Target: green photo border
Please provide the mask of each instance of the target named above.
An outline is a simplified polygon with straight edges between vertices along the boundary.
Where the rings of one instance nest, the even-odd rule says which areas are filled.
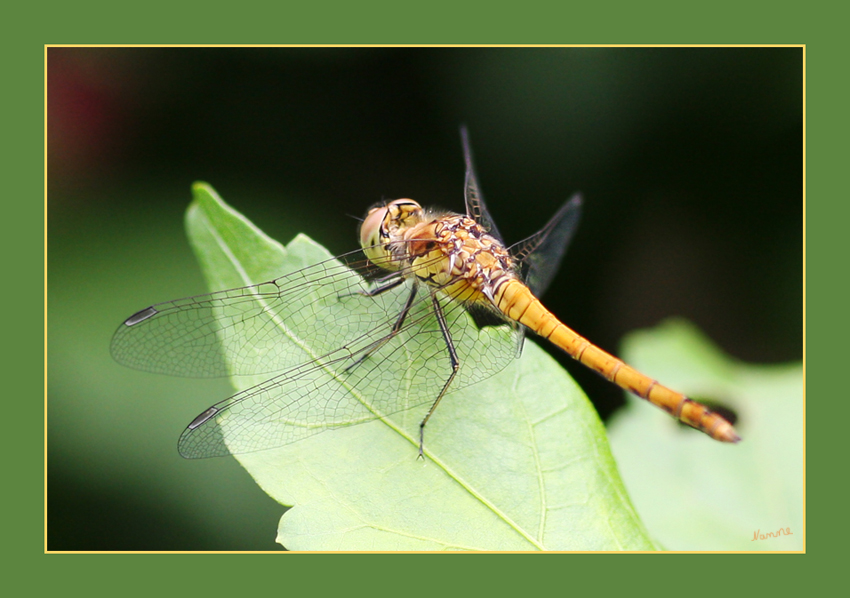
[[[6,52],[8,170],[12,186],[6,194],[7,289],[44,289],[44,203],[36,216],[35,153],[44,147],[43,113],[40,138],[36,131],[37,90],[44,90],[44,72],[34,67],[35,55],[47,43],[279,43],[765,43],[806,44],[807,104],[818,109],[807,114],[806,157],[813,166],[806,213],[807,264],[814,264],[816,313],[806,324],[815,333],[814,354],[806,353],[807,362],[816,364],[809,391],[807,480],[840,479],[844,474],[824,471],[846,451],[842,430],[832,430],[825,422],[843,422],[841,415],[820,416],[825,406],[843,408],[845,401],[839,385],[841,349],[818,331],[846,309],[846,294],[817,287],[818,280],[843,278],[844,252],[836,241],[844,237],[829,230],[845,223],[846,189],[838,186],[847,140],[832,138],[845,118],[844,92],[830,89],[845,79],[837,14],[810,16],[772,4],[715,3],[702,8],[673,3],[600,5],[590,8],[552,2],[508,6],[447,4],[408,5],[388,3],[295,5],[280,3],[223,6],[158,3],[122,6],[111,3],[68,4],[60,7],[19,9],[7,23],[15,23]],[[550,592],[567,594],[585,589],[671,591],[759,591],[759,595],[789,594],[842,569],[828,566],[826,554],[841,554],[823,543],[826,528],[837,545],[844,528],[833,514],[844,512],[840,505],[820,505],[843,496],[812,483],[815,508],[806,528],[816,530],[817,547],[805,556],[724,556],[705,563],[644,556],[617,560],[575,555],[472,556],[425,560],[425,556],[268,555],[264,556],[68,556],[34,550],[37,471],[44,473],[44,451],[20,449],[34,444],[37,403],[43,405],[32,389],[31,377],[44,376],[44,347],[30,326],[28,292],[7,293],[7,351],[14,355],[6,395],[5,421],[26,424],[6,426],[6,470],[14,474],[6,489],[6,518],[12,549],[5,569],[39,590],[95,594],[154,591],[207,595],[263,592],[331,595],[337,592],[427,594]]]

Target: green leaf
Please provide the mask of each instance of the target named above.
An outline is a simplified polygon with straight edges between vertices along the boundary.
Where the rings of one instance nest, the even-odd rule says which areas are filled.
[[[638,512],[662,544],[670,550],[803,550],[804,422],[802,365],[798,363],[771,366],[744,364],[725,355],[691,324],[679,319],[664,322],[656,328],[630,334],[623,342],[623,357],[634,366],[667,385],[700,400],[712,399],[737,413],[736,429],[743,439],[736,446],[705,441],[704,435],[681,425],[661,411],[650,409],[630,397],[627,410],[618,415],[609,425],[612,448]],[[775,537],[754,539],[771,531]]]
[[[265,491],[283,505],[292,506],[281,519],[277,541],[293,550],[651,550],[655,548],[629,501],[611,455],[604,430],[593,407],[574,382],[533,342],[526,340],[523,356],[495,376],[446,395],[426,427],[426,459],[417,461],[418,425],[428,406],[353,426],[327,431],[283,447],[235,456]],[[228,206],[206,184],[197,183],[187,218],[187,232],[213,291],[262,282],[329,258],[328,252],[301,234],[284,248]],[[233,379],[238,391],[264,379]],[[323,327],[315,326],[316,343],[320,343]]]

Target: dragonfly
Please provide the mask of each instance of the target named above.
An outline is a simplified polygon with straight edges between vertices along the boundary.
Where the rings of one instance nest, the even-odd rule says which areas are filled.
[[[420,407],[419,458],[424,455],[424,428],[446,394],[493,376],[521,354],[526,331],[532,331],[620,387],[670,413],[673,417],[723,443],[741,440],[731,424],[718,413],[632,368],[567,327],[538,300],[553,278],[577,226],[583,201],[578,193],[565,203],[539,232],[511,246],[505,245],[480,193],[466,128],[461,133],[466,169],[464,214],[426,208],[410,198],[398,199],[373,206],[359,225],[360,249],[298,270],[264,283],[156,304],[136,312],[122,323],[112,338],[111,353],[120,364],[151,372],[189,377],[262,376],[262,381],[206,409],[189,424],[179,438],[178,449],[183,458],[200,458],[247,453],[284,446],[327,430],[344,428]]]

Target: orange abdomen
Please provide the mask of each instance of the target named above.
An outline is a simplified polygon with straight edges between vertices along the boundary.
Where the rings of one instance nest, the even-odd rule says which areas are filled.
[[[526,285],[515,279],[511,279],[502,284],[496,297],[496,305],[507,317],[519,322],[565,351],[569,355],[629,392],[658,406],[684,423],[702,431],[717,440],[725,442],[736,442],[740,440],[731,424],[719,415],[682,394],[668,388],[624,363],[619,359],[597,347],[559,321],[531,292]]]

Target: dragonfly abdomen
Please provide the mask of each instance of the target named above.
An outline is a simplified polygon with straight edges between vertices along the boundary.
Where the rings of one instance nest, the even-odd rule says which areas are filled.
[[[666,411],[684,423],[705,433],[718,441],[735,442],[740,440],[731,424],[721,416],[711,411],[706,407],[682,394],[666,387],[591,343],[558,320],[531,292],[520,280],[512,279],[501,285],[496,300],[496,306],[511,319],[517,321],[551,342],[575,359],[626,390]]]

